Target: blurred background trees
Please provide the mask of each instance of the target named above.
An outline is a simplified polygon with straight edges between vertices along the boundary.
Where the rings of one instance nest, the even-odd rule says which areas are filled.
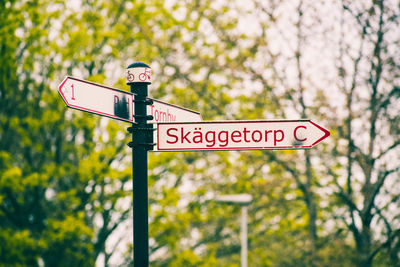
[[[399,2],[394,0],[368,1],[225,1],[47,1],[1,1],[0,32],[0,125],[0,266],[128,266],[132,263],[131,162],[126,129],[127,124],[67,109],[55,91],[66,74],[127,90],[124,80],[124,69],[131,63],[142,60],[152,67],[153,84],[149,88],[152,97],[201,112],[204,120],[239,119],[313,119],[332,131],[329,139],[311,150],[286,151],[151,153],[149,161],[150,255],[151,266],[240,266],[239,208],[214,202],[212,198],[221,194],[250,193],[254,200],[249,209],[249,266],[399,266],[400,245],[399,168],[400,61]]]

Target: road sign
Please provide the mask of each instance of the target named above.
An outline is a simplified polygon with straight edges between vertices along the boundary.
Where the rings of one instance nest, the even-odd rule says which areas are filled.
[[[132,115],[133,107],[132,105],[133,95],[130,93],[105,86],[76,78],[67,76],[59,86],[58,91],[68,107],[81,110],[116,119],[132,122],[133,117]]]
[[[329,136],[330,132],[324,128],[309,120],[278,120],[274,121],[214,121],[194,123],[163,123],[157,124],[157,132],[156,147],[155,151],[185,151],[208,150],[232,150],[277,149],[301,149],[310,148]]]
[[[147,106],[147,115],[153,115],[154,119],[147,122],[151,123],[174,122],[199,122],[203,120],[199,112],[194,111],[174,105],[170,104],[155,99],[151,99],[153,100],[153,104]]]
[[[116,89],[95,83],[67,76],[59,86],[58,91],[68,107],[93,113],[112,118],[130,122],[134,121],[133,116],[134,110],[132,93]],[[149,123],[172,122],[193,122],[202,121],[200,113],[184,108],[170,104],[155,99],[151,99],[154,101],[152,105],[147,106],[147,114],[153,116],[154,120],[148,121]]]

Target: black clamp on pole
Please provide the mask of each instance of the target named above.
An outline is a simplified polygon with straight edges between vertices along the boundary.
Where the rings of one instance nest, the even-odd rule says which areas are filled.
[[[132,141],[128,144],[132,149],[133,177],[133,246],[134,267],[149,267],[148,221],[148,150],[153,149],[153,125],[146,123],[154,117],[147,115],[147,105],[153,104],[148,98],[148,85],[151,84],[151,68],[146,64],[139,61],[128,66],[126,73],[126,77],[127,83],[130,87],[131,91],[134,95],[134,123],[127,129],[132,135]]]
[[[147,120],[145,121],[149,120],[153,120],[155,118],[151,115],[133,115],[134,118],[141,118]]]
[[[145,99],[147,100],[135,100],[134,98],[133,102],[136,103],[145,103],[147,105],[153,105],[153,100],[149,98]]]
[[[153,132],[157,130],[156,129],[155,127],[154,129],[152,124],[147,124],[147,127],[143,128],[135,127],[128,127],[127,130],[128,132],[133,134],[133,136],[139,131],[144,131],[145,133],[146,142],[144,144],[134,143],[133,141],[128,143],[128,146],[132,148],[135,146],[137,146],[141,145],[146,147],[148,151],[149,150],[152,150],[155,144],[156,145],[153,140],[154,138]],[[134,137],[133,140],[135,140]],[[152,117],[154,116],[149,116]]]

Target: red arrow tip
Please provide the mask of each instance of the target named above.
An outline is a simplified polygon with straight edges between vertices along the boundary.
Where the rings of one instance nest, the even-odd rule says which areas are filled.
[[[309,122],[311,123],[323,132],[324,134],[321,138],[314,142],[311,146],[313,146],[317,144],[329,136],[330,136],[330,131],[315,123],[311,121]]]

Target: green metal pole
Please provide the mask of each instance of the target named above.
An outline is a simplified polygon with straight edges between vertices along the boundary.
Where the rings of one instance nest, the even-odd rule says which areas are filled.
[[[151,103],[147,100],[148,92],[148,86],[150,83],[150,67],[144,63],[139,62],[128,65],[127,72],[127,83],[130,84],[131,92],[134,93],[134,122],[129,130],[132,134],[132,141],[129,145],[132,149],[133,179],[133,223],[134,267],[149,267],[148,222],[148,155],[147,151],[151,149],[151,144],[148,143],[148,133],[151,125],[147,124],[147,120],[151,120],[153,118],[147,115],[147,110],[146,106]]]

